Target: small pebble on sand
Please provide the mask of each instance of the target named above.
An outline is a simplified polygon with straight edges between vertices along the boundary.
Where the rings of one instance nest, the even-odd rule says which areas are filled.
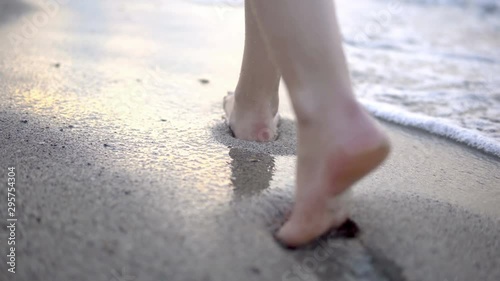
[[[210,81],[208,79],[202,78],[198,80],[200,81],[199,82],[202,84],[208,84]]]

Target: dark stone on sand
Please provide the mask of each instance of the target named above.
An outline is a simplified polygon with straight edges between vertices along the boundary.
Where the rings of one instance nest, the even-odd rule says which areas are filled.
[[[250,271],[255,274],[258,275],[261,273],[260,269],[256,267],[252,266],[251,268],[250,266]]]
[[[347,220],[338,228],[337,233],[340,237],[347,238],[355,238],[359,235],[360,231],[359,227],[358,226],[355,222],[350,219]]]

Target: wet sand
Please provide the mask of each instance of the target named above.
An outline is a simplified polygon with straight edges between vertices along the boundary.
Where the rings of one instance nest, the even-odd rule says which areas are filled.
[[[427,133],[384,123],[396,146],[389,162],[356,187],[352,219],[360,226],[361,236],[352,240],[339,239],[334,233],[310,247],[296,251],[284,250],[273,240],[272,233],[282,222],[291,205],[294,179],[296,134],[291,110],[283,90],[281,111],[284,118],[277,143],[262,145],[232,139],[222,120],[222,96],[235,85],[242,51],[242,12],[237,8],[215,7],[184,2],[85,1],[68,3],[30,38],[14,47],[7,41],[0,41],[0,167],[16,166],[19,203],[18,272],[10,276],[5,262],[0,262],[0,280],[105,280],[385,280],[499,280],[500,186],[499,159]],[[24,32],[22,21],[11,21],[0,24],[0,37]],[[0,243],[6,243],[8,232],[0,231]],[[6,208],[0,208],[0,217],[6,218]],[[6,198],[6,189],[0,189],[0,198]],[[32,18],[33,12],[25,12],[24,17]]]

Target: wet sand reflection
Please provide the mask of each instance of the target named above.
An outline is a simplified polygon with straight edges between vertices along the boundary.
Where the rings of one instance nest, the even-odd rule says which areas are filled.
[[[255,152],[240,148],[231,148],[229,154],[232,160],[230,164],[231,170],[231,181],[234,187],[234,194],[233,196],[235,202],[245,198],[257,195],[269,187],[273,176],[275,165],[274,157],[267,154]]]

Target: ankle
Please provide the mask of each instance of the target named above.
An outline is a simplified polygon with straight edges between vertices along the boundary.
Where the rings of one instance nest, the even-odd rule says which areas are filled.
[[[318,107],[318,110],[307,112],[311,114],[297,113],[297,121],[299,129],[299,138],[305,138],[318,141],[317,137],[319,133],[324,136],[323,138],[333,150],[339,149],[349,154],[356,154],[359,152],[376,148],[380,146],[389,146],[389,141],[387,136],[377,123],[357,101],[353,100],[348,102],[343,103],[342,106],[337,105],[328,107]],[[311,136],[317,136],[312,139]]]
[[[274,117],[277,113],[279,105],[279,100],[277,95],[253,95],[247,95],[241,92],[235,92],[235,102],[234,104],[235,108],[235,112],[240,113],[244,115],[250,114],[251,115],[259,115],[269,117]]]
[[[385,132],[380,128],[376,120],[368,114],[362,107],[361,110],[357,116],[352,116],[352,119],[349,120],[349,124],[343,127],[344,131],[339,131],[339,142],[340,146],[345,153],[349,155],[354,155],[383,147],[390,148],[389,139]]]
[[[335,125],[340,122],[347,122],[361,118],[364,110],[360,104],[353,98],[347,98],[329,97],[325,99],[321,98],[317,99],[312,98],[306,99],[298,105],[294,104],[298,125],[304,127],[312,127],[325,126],[330,127]]]

